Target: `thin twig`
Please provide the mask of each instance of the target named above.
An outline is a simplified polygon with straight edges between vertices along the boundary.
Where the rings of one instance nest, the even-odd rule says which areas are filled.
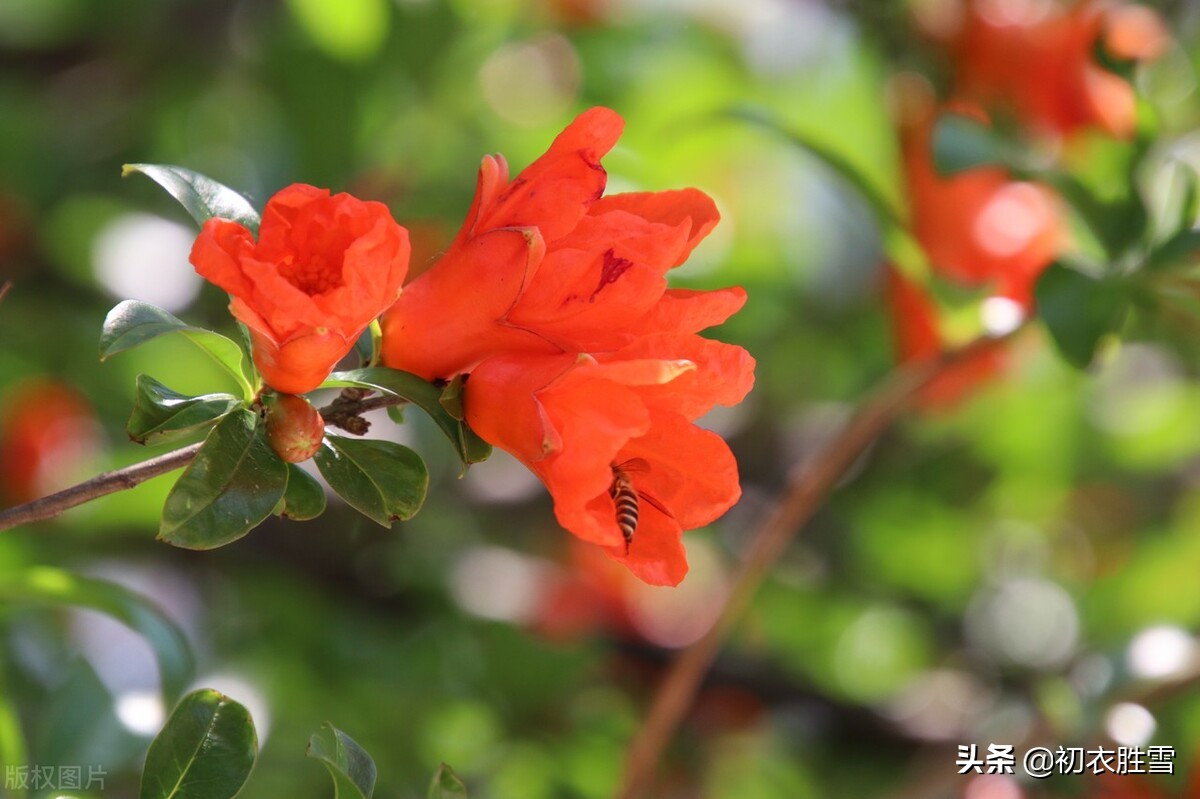
[[[11,280],[7,278],[0,286],[0,302],[2,302],[12,288],[13,284]]]
[[[52,518],[73,507],[115,492],[132,488],[152,478],[184,466],[193,459],[204,442],[199,442],[188,446],[124,468],[102,474],[63,490],[39,499],[0,511],[0,531],[21,525]]]
[[[21,525],[52,518],[71,508],[109,494],[132,488],[152,478],[187,465],[201,448],[203,441],[193,444],[123,468],[105,473],[45,497],[0,511],[0,532]],[[359,399],[352,407],[345,402],[332,404],[321,409],[322,416],[331,423],[358,435],[357,429],[350,429],[352,418],[362,422],[358,414],[407,402],[403,398],[387,395]]]
[[[629,745],[624,778],[616,799],[638,799],[649,794],[656,766],[696,695],[700,685],[725,639],[745,612],[766,575],[800,529],[865,450],[878,438],[919,390],[954,365],[1000,343],[1001,339],[988,337],[930,360],[917,362],[895,370],[816,457],[793,468],[787,486],[771,513],[756,530],[720,615],[709,631],[680,654],[659,686],[643,724]]]

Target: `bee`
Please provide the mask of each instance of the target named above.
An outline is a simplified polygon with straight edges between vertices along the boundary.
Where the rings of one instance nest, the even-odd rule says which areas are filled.
[[[667,516],[671,515],[659,502],[647,494],[641,493],[634,487],[631,472],[646,470],[647,464],[642,459],[632,459],[611,466],[613,478],[609,491],[614,503],[616,523],[625,540],[625,550],[628,555],[638,527],[641,509],[641,502],[644,501]]]

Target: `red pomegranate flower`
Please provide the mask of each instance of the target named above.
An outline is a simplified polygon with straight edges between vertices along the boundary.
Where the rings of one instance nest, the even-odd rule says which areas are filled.
[[[410,248],[406,230],[395,223],[385,205],[296,183],[278,192],[266,203],[257,240],[244,226],[228,220],[212,219],[205,224],[194,245],[190,258],[198,273],[231,294],[230,312],[250,329],[254,361],[267,384],[281,393],[302,394],[320,384],[372,320],[397,299],[407,270]]]
[[[665,272],[683,263],[697,243],[714,227],[719,217],[713,201],[697,190],[603,195],[607,176],[598,160],[615,144],[624,122],[610,109],[594,108],[580,116],[555,139],[548,151],[510,182],[506,162],[498,155],[484,158],[475,199],[461,232],[438,263],[411,283],[383,321],[383,359],[386,365],[431,378],[446,378],[467,371],[488,355],[499,352],[558,352],[616,348],[632,341],[665,294],[683,305],[699,307],[718,300],[700,299],[693,293],[668,292]]]
[[[709,524],[732,506],[740,496],[736,461],[719,435],[691,423],[717,403],[729,405],[740,401],[751,386],[753,362],[743,349],[689,335],[665,333],[646,337],[617,352],[600,354],[504,354],[484,360],[470,376],[465,394],[467,421],[483,438],[517,456],[545,483],[553,498],[558,522],[580,538],[595,543],[649,584],[675,585],[686,575],[687,563],[681,540],[681,531]],[[632,500],[633,526],[622,529],[621,512],[627,513]]]
[[[606,176],[599,159],[615,144],[624,123],[609,109],[595,108],[581,115],[557,137],[547,152],[510,182],[503,158],[484,158],[474,202],[460,233],[440,261],[411,283],[383,320],[385,364],[433,379],[471,373],[463,393],[468,422],[485,440],[516,455],[548,486],[560,524],[583,539],[598,544],[647,583],[675,585],[688,570],[680,533],[719,518],[740,496],[736,464],[724,440],[692,423],[716,404],[738,403],[752,387],[754,362],[745,350],[695,335],[735,314],[746,298],[739,287],[710,292],[667,289],[666,272],[682,263],[719,218],[713,201],[697,190],[603,195]]]

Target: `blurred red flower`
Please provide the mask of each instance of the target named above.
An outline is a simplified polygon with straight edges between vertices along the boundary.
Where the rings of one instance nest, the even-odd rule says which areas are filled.
[[[648,583],[676,585],[688,570],[680,533],[719,518],[740,496],[736,464],[723,439],[691,423],[714,406],[739,403],[752,386],[754,361],[743,348],[706,340],[695,334],[723,321],[742,307],[746,294],[737,288],[706,292],[667,289],[666,271],[681,264],[719,219],[713,201],[697,190],[603,195],[607,176],[598,159],[615,144],[624,122],[613,110],[594,108],[581,115],[556,138],[547,152],[510,182],[504,159],[493,155],[483,160],[474,204],[455,241],[437,264],[412,282],[384,318],[383,363],[433,380],[470,372],[464,395],[468,423],[487,441],[514,454],[542,479],[553,497],[558,522],[584,540],[594,542]]]
[[[901,145],[911,228],[928,259],[933,274],[952,283],[988,292],[988,302],[1008,301],[1013,324],[1032,307],[1037,279],[1059,252],[1065,233],[1056,197],[1049,189],[1034,183],[1012,180],[1002,168],[975,168],[946,177],[937,174],[932,155],[932,127],[938,113],[925,98],[908,97],[908,115],[901,128]],[[894,339],[900,361],[909,362],[935,357],[947,347],[939,325],[939,309],[925,287],[886,266],[886,299],[891,310]],[[955,403],[1003,367],[1004,352],[999,348],[985,348],[945,370],[919,394],[922,404],[935,407]],[[951,110],[978,116],[976,109],[959,104]]]
[[[892,313],[892,329],[898,360],[903,363],[911,363],[936,358],[945,350],[945,344],[939,330],[937,310],[933,301],[920,286],[907,279],[891,266],[885,266],[887,301]],[[957,363],[942,369],[936,377],[922,388],[918,396],[919,403],[928,409],[949,406],[962,400],[974,389],[994,376],[1005,366],[1006,352],[1000,345],[983,348]]]
[[[1055,196],[1046,188],[1034,183],[1013,180],[1000,168],[982,167],[943,177],[938,174],[933,163],[931,134],[933,114],[902,132],[902,150],[912,230],[924,250],[936,274],[969,287],[989,287],[992,295],[1011,299],[1027,309],[1032,305],[1033,286],[1041,272],[1052,262],[1062,243],[1063,227]]]
[[[212,219],[205,224],[194,245],[190,258],[198,273],[231,294],[230,312],[250,330],[255,364],[269,386],[283,393],[300,394],[316,388],[351,348],[364,329],[398,297],[408,266],[410,248],[407,231],[395,223],[385,205],[296,183],[278,192],[266,203],[257,240],[248,229],[230,220]]]
[[[1104,0],[1083,0],[1066,9],[1057,3],[1032,2],[1028,0],[975,0],[969,4],[962,24],[952,44],[955,67],[954,96],[1013,114],[1022,124],[1048,134],[1067,135],[1090,125],[1122,138],[1133,134],[1136,121],[1135,93],[1126,80],[1102,67],[1096,60],[1095,51],[1098,45],[1116,60],[1148,60],[1157,57],[1165,48],[1169,37],[1161,18],[1147,6]]]
[[[0,488],[5,498],[14,503],[27,502],[65,488],[88,473],[104,448],[102,433],[90,404],[79,392],[65,384],[49,379],[33,379],[13,387],[6,395],[0,420]]]

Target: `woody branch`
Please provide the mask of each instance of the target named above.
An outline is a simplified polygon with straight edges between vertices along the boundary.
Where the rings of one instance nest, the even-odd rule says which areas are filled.
[[[187,465],[193,460],[204,442],[193,444],[126,467],[105,473],[45,497],[0,511],[0,531],[55,517],[69,509],[106,495],[135,487],[148,480]],[[370,424],[361,415],[372,410],[404,404],[407,400],[394,396],[382,395],[363,397],[358,389],[349,389],[319,411],[327,424],[339,427],[355,435],[363,435]]]

